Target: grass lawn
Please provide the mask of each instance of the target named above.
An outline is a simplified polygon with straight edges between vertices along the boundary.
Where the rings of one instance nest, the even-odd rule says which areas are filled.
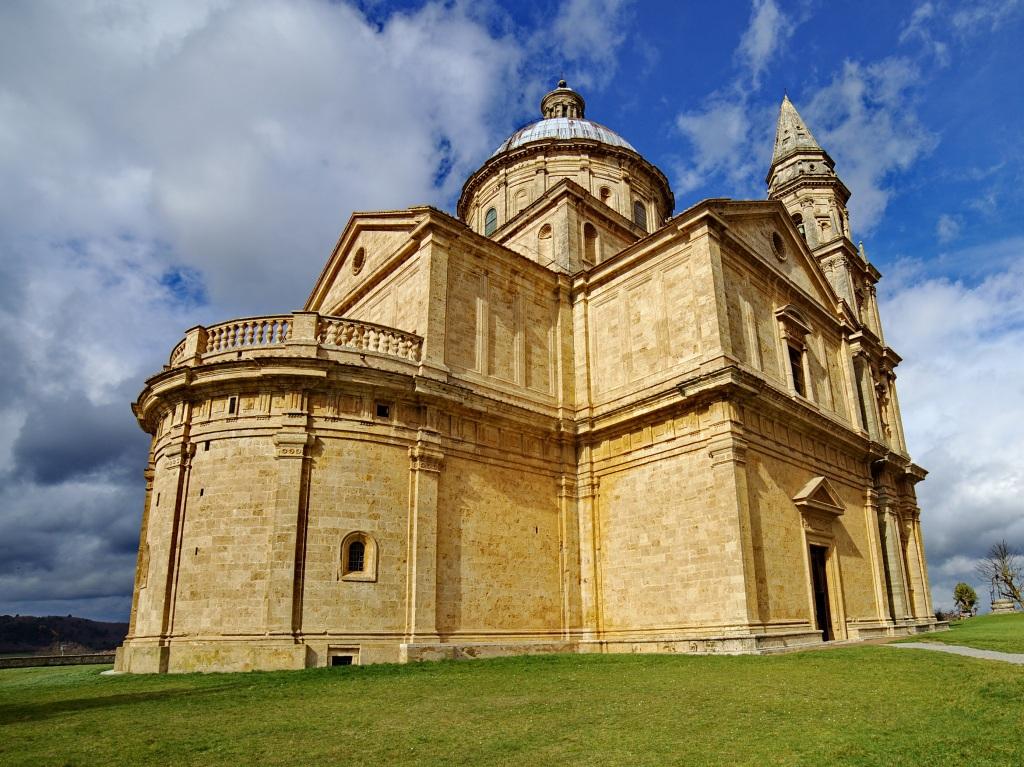
[[[899,641],[917,641],[936,642],[1013,653],[1024,653],[1024,613],[997,615],[985,615],[950,623],[950,631],[936,632],[918,635],[912,638]]]
[[[346,667],[275,673],[102,677],[98,666],[0,670],[0,765],[449,765],[877,765],[1021,765],[1024,761],[1024,668],[930,652],[870,646],[762,657],[570,655],[392,666]]]

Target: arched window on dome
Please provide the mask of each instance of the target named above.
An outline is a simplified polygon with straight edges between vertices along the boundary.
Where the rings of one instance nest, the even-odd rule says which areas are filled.
[[[484,233],[487,237],[493,234],[497,227],[497,212],[495,208],[491,207],[485,212]]]
[[[341,561],[340,576],[341,580],[350,581],[377,581],[377,545],[374,539],[366,533],[361,531],[355,531],[346,535],[342,542],[340,556]]]
[[[597,258],[598,248],[598,233],[596,227],[592,224],[588,222],[584,224],[583,231],[584,249],[583,258],[584,262],[591,264],[596,264],[598,260]]]
[[[516,215],[522,212],[528,205],[528,195],[526,189],[520,189],[515,194],[513,200],[513,208]]]
[[[646,206],[641,200],[635,200],[633,206],[633,222],[642,228],[647,231],[648,227]]]
[[[599,191],[599,199],[605,204],[611,206],[612,202],[612,193],[610,188],[606,186],[602,186]]]

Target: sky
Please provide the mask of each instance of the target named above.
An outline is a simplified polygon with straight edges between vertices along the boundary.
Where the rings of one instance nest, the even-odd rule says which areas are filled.
[[[723,3],[602,0],[355,3],[317,0],[176,0],[164,2],[10,0],[0,5],[0,526],[0,613],[76,615],[104,620],[127,620],[142,509],[148,437],[136,424],[129,405],[189,326],[300,308],[351,212],[428,203],[452,212],[462,183],[513,130],[538,118],[538,100],[562,76],[587,99],[587,117],[613,128],[668,175],[680,212],[705,197],[763,199],[779,101],[787,91],[849,188],[852,233],[884,276],[878,287],[887,343],[903,356],[897,383],[911,455],[931,473],[918,488],[934,604],[949,608],[956,581],[972,582],[987,607],[989,590],[974,574],[975,561],[1000,538],[1024,550],[1024,152],[1024,0],[829,3],[824,0],[731,0]]]

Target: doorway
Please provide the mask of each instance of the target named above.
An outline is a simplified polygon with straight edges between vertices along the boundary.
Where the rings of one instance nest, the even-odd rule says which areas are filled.
[[[826,566],[828,553],[828,549],[824,546],[810,545],[810,564],[816,621],[822,636],[822,641],[830,641],[834,639],[832,628],[829,599],[829,592]]]

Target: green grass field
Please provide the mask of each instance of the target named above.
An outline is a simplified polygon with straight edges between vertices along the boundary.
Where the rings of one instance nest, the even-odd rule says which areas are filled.
[[[950,630],[918,635],[905,641],[915,641],[936,642],[1011,653],[1024,653],[1024,613],[999,615],[985,615],[950,623]]]
[[[1024,759],[1024,671],[1022,667],[922,651],[870,646],[762,657],[573,655],[393,666],[348,667],[272,673],[103,677],[98,666],[0,671],[0,764],[5,765],[596,765],[946,765],[1021,765]]]

